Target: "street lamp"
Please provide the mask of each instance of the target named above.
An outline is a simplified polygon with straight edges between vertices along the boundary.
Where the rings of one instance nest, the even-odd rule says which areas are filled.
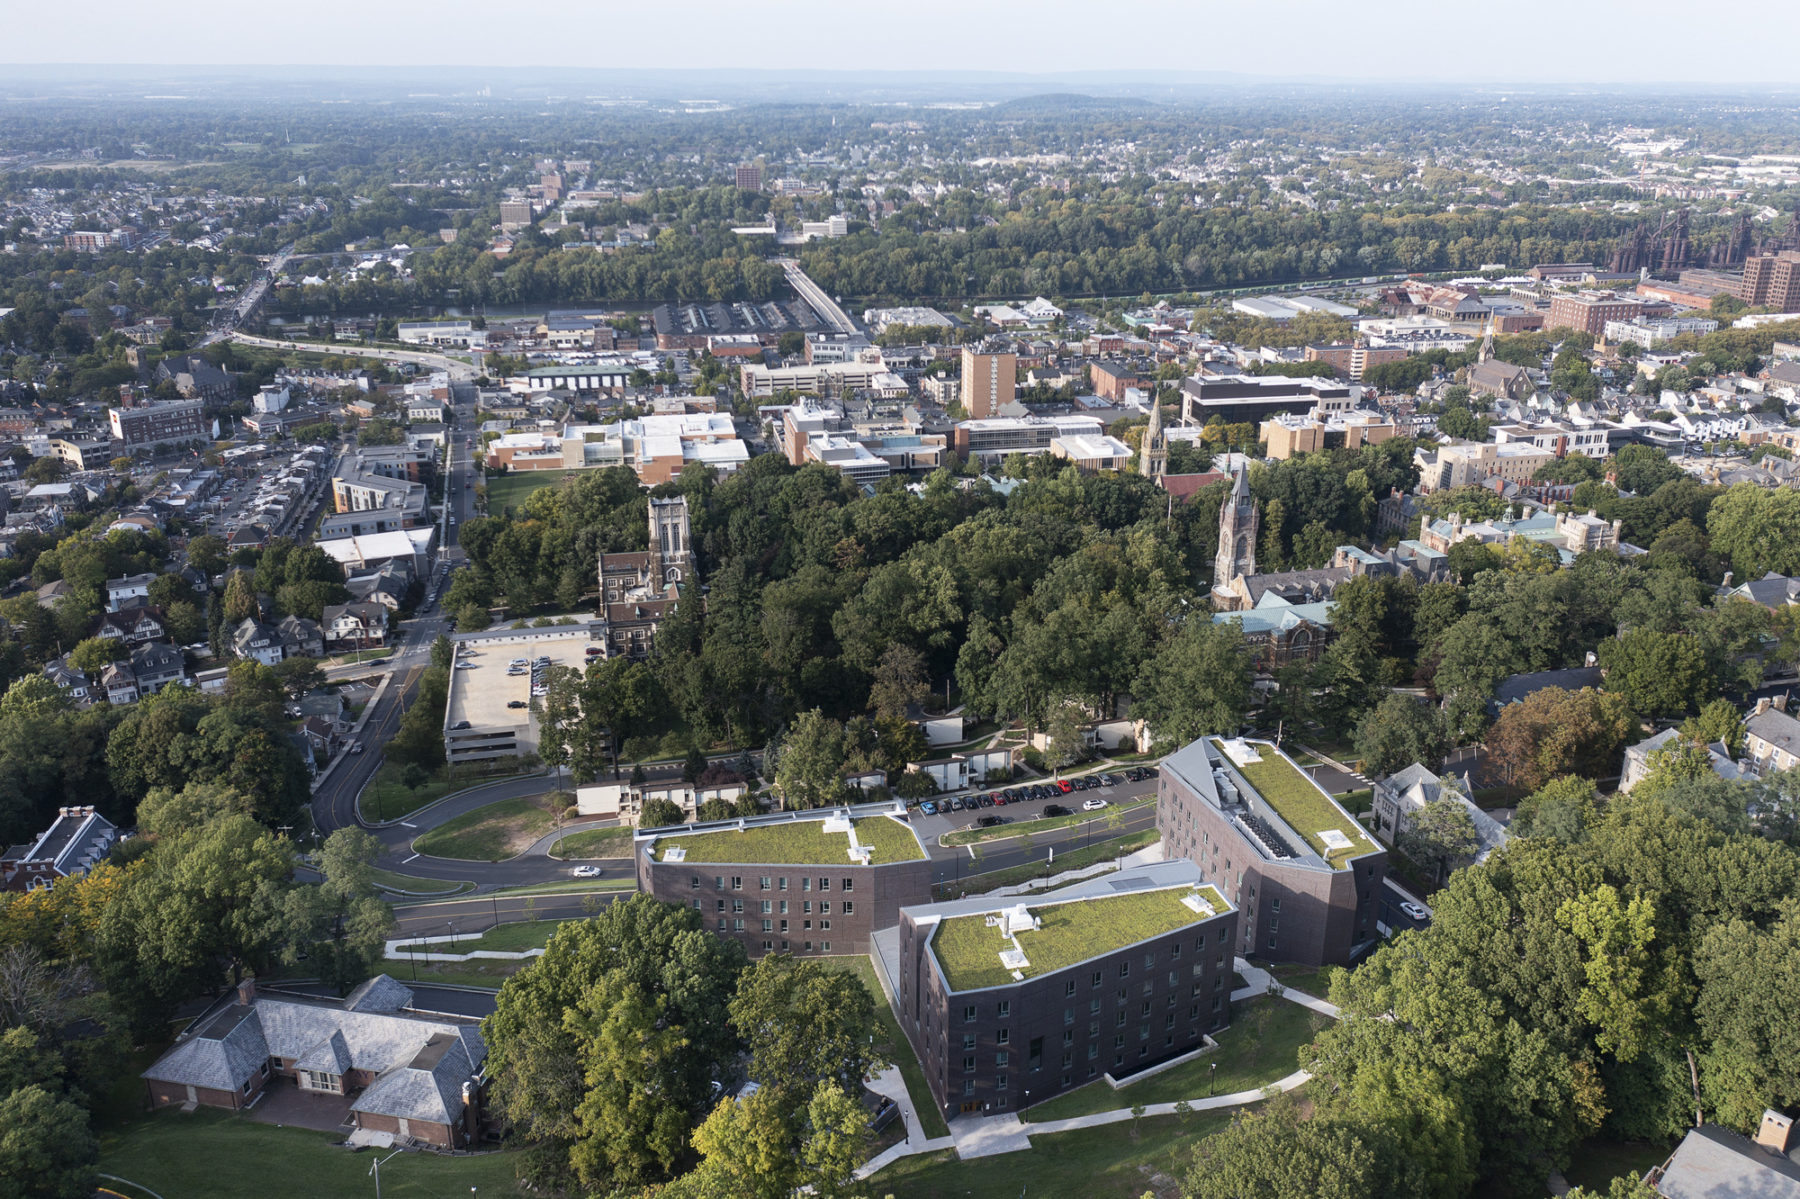
[[[386,1158],[379,1159],[372,1162],[370,1173],[375,1180],[376,1199],[380,1199],[380,1192],[379,1169],[382,1164],[404,1150],[397,1149]]]

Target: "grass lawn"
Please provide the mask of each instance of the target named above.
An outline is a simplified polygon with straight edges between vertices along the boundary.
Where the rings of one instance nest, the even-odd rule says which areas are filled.
[[[909,1042],[905,1038],[875,972],[876,966],[868,956],[846,956],[824,959],[829,963],[856,975],[874,1000],[877,1016],[883,1029],[877,1048],[900,1069],[915,1111],[928,1138],[948,1136],[948,1129],[925,1081],[922,1070]]]
[[[1213,742],[1222,755],[1308,845],[1334,867],[1341,869],[1351,856],[1372,851],[1375,847],[1354,819],[1350,818],[1308,777],[1283,757],[1270,742],[1250,742],[1262,759],[1258,762],[1239,765],[1224,754],[1221,741],[1215,737]],[[1333,828],[1340,832],[1353,843],[1347,848],[1331,849],[1320,834]]]
[[[208,1108],[188,1114],[163,1110],[101,1135],[100,1171],[127,1179],[170,1199],[233,1199],[251,1192],[263,1199],[310,1199],[322,1195],[368,1195],[374,1186],[368,1176],[373,1156],[330,1147],[335,1134],[265,1125]],[[494,1153],[454,1158],[424,1153],[406,1153],[392,1159],[381,1171],[382,1195],[399,1199],[462,1199],[476,1186],[482,1195],[518,1195],[513,1154]]]
[[[422,854],[452,859],[499,861],[516,855],[554,827],[552,816],[531,799],[509,799],[487,805],[452,820],[420,836],[413,847]]]
[[[630,856],[634,828],[600,828],[570,834],[554,844],[549,851],[550,856],[565,859],[603,858],[624,858]]]
[[[380,887],[399,891],[434,895],[458,892],[467,888],[469,884],[463,882],[415,877],[375,868],[372,873],[374,882]]]
[[[1159,839],[1159,834],[1152,828],[1120,838],[1097,842],[1081,849],[1059,854],[1047,870],[1044,861],[1034,862],[991,872],[965,874],[961,879],[935,884],[933,890],[934,900],[941,901],[967,894],[972,895],[1018,884],[1053,873],[1082,868],[1148,847]]]
[[[982,915],[957,916],[940,922],[930,944],[952,989],[962,991],[1006,984],[1014,972],[1002,963],[999,954],[1016,943],[1030,961],[1017,969],[1028,978],[1058,971],[1091,958],[1212,918],[1187,906],[1182,900],[1196,891],[1216,914],[1227,906],[1220,893],[1208,886],[1089,898],[1083,901],[1058,903],[1041,901],[1030,909],[1039,927],[1022,930],[1009,940]]]
[[[437,943],[418,947],[423,952],[465,953],[480,950],[516,952],[536,948],[545,948],[550,938],[564,922],[559,920],[509,921],[489,929],[477,936],[464,937],[453,943]]]
[[[1033,1138],[1033,1150],[961,1161],[948,1151],[900,1159],[871,1179],[871,1194],[899,1199],[1046,1199],[1077,1195],[1084,1199],[1137,1199],[1147,1193],[1169,1196],[1177,1193],[1176,1182],[1190,1171],[1194,1142],[1229,1125],[1233,1112],[1207,1112],[1187,1117],[1170,1116],[1141,1119],[1134,1137],[1130,1122]]]
[[[1330,976],[1343,968],[1330,966],[1315,969],[1294,965],[1265,966],[1281,986],[1323,999],[1328,999]]]
[[[402,982],[413,981],[498,990],[506,980],[538,959],[478,959],[465,963],[416,963],[402,959],[389,960],[384,967],[391,976]]]
[[[1605,1193],[1612,1178],[1628,1174],[1640,1178],[1652,1167],[1661,1165],[1673,1151],[1674,1142],[1626,1142],[1604,1139],[1594,1139],[1583,1143],[1574,1150],[1570,1164],[1563,1174],[1572,1186],[1583,1186],[1598,1193]]]
[[[1039,1122],[1128,1108],[1138,1103],[1149,1104],[1204,1098],[1210,1093],[1224,1094],[1263,1087],[1299,1069],[1297,1052],[1331,1022],[1329,1018],[1285,1000],[1263,997],[1238,1006],[1231,1026],[1215,1036],[1220,1050],[1115,1090],[1102,1080],[1065,1093],[1020,1113],[1023,1120]]]
[[[825,831],[823,819],[798,819],[737,830],[729,829],[658,838],[657,861],[668,861],[669,850],[680,847],[688,863],[741,864],[804,863],[826,865],[850,864],[848,835]],[[872,846],[874,863],[924,859],[926,854],[909,825],[878,815],[854,822],[859,844]]]
[[[940,839],[940,844],[947,846],[982,842],[1021,836],[1089,822],[1104,823],[1110,813],[1119,812],[1155,803],[1157,797],[1152,794],[1113,803],[1105,812],[1080,812],[1067,816],[1041,818],[993,828],[960,829],[944,834]]]
[[[409,789],[401,781],[401,771],[395,764],[384,761],[366,785],[358,800],[360,811],[365,818],[377,822],[399,819],[454,792],[499,778],[512,777],[520,773],[510,762],[489,776],[463,766],[455,779],[449,778],[444,768],[434,771],[429,779],[416,790]]]
[[[571,879],[514,887],[499,888],[493,893],[500,896],[528,894],[561,894],[603,891],[635,890],[637,885],[634,875],[624,874],[619,877],[594,880],[583,880]]]
[[[498,514],[508,507],[520,508],[530,494],[544,487],[556,484],[574,472],[567,471],[533,471],[490,476],[485,481],[488,512]]]

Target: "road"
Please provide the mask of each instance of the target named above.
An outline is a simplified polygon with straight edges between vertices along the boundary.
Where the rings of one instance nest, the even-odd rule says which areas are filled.
[[[782,257],[775,259],[776,264],[782,267],[788,281],[817,314],[841,332],[851,334],[860,332],[854,322],[838,304],[804,272],[798,261],[792,258]]]
[[[472,365],[444,355],[421,351],[407,351],[361,346],[350,343],[330,343],[284,340],[258,336],[230,330],[221,335],[238,343],[266,348],[288,349],[349,357],[371,358],[400,363],[408,363],[449,374],[453,382],[474,380],[478,373]]]
[[[426,903],[396,908],[396,938],[457,935],[480,932],[497,924],[535,919],[570,919],[589,915],[630,891],[596,891],[583,893],[496,896]]]

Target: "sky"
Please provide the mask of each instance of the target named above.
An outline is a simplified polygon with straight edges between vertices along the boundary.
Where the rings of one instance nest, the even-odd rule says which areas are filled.
[[[1800,83],[1800,3],[1790,0],[1695,3],[1691,0],[1516,0],[1472,5],[1416,0],[1171,0],[1145,6],[1106,0],[729,0],[570,0],[546,6],[479,0],[310,0],[283,6],[248,0],[83,0],[78,17],[42,0],[0,0],[0,63],[564,67],[823,69],[845,71],[1001,71],[1048,74],[1082,71],[1217,71],[1289,79],[1558,83],[1735,82]]]

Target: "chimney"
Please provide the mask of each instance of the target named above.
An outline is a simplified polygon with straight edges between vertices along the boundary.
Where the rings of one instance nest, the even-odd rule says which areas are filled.
[[[1733,572],[1727,571],[1723,577],[1722,586],[1728,589],[1732,586],[1733,580]]]
[[[1783,694],[1773,699],[1772,703],[1775,710],[1782,712],[1787,712],[1790,695],[1792,693],[1784,692]]]
[[[239,1005],[250,1006],[254,1001],[256,994],[255,980],[253,976],[244,979],[236,986]]]
[[[1759,1145],[1776,1153],[1786,1155],[1793,1141],[1793,1119],[1771,1109],[1765,1109],[1759,1128],[1753,1139]]]
[[[1753,713],[1753,715],[1759,716],[1768,711],[1772,704],[1772,700],[1768,697],[1762,697],[1757,700]]]

